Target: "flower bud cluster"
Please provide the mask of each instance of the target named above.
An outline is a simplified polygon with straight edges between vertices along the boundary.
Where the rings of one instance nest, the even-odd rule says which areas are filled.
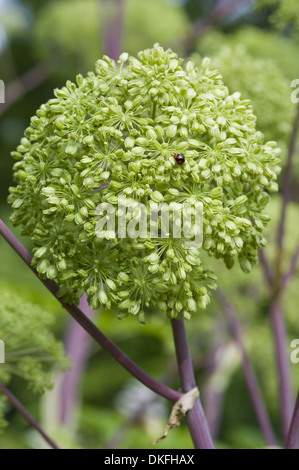
[[[279,152],[274,141],[264,143],[262,134],[256,130],[255,119],[249,100],[244,100],[238,92],[230,95],[218,71],[209,69],[209,59],[205,58],[198,69],[191,61],[186,64],[171,51],[157,46],[139,53],[137,58],[122,54],[117,64],[106,55],[96,63],[95,73],[89,73],[87,77],[77,76],[77,83],[67,82],[65,87],[55,90],[55,96],[38,110],[13,156],[17,161],[14,166],[15,187],[11,188],[9,200],[15,210],[12,219],[34,243],[33,263],[41,276],[56,280],[61,288],[60,295],[68,302],[77,302],[85,290],[90,304],[96,310],[100,305],[117,311],[120,318],[136,314],[142,322],[147,307],[154,307],[172,318],[178,317],[181,311],[186,319],[209,302],[209,291],[216,287],[216,276],[201,261],[201,250],[210,256],[223,259],[229,268],[237,258],[243,270],[248,273],[257,259],[257,250],[265,244],[263,230],[269,219],[265,211],[271,192],[278,190],[276,180],[279,170]],[[120,197],[126,197],[127,221],[139,217],[137,203],[143,203],[149,211],[154,204],[203,204],[203,244],[201,248],[186,247],[184,238],[151,238],[147,233],[133,238],[115,238],[112,233],[105,238],[98,238],[96,230],[98,220],[97,205],[105,203],[112,204],[118,213]],[[185,157],[185,163],[179,166],[173,156],[181,152]],[[161,228],[160,215],[157,222],[158,233]]]

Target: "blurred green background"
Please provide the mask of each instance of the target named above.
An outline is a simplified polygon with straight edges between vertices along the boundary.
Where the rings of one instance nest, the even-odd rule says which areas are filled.
[[[12,183],[12,160],[9,153],[16,148],[31,117],[40,105],[52,97],[53,88],[60,87],[69,79],[73,81],[77,73],[86,74],[102,54],[109,54],[109,35],[116,25],[123,26],[118,31],[119,49],[133,54],[158,42],[164,47],[171,47],[184,58],[190,57],[196,62],[206,55],[211,57],[213,67],[218,68],[231,92],[239,91],[252,101],[257,118],[257,125],[268,140],[277,140],[282,150],[282,164],[286,161],[296,105],[291,102],[291,81],[299,78],[298,41],[291,25],[278,32],[273,24],[271,7],[256,11],[252,1],[234,2],[234,8],[226,8],[230,1],[181,0],[130,0],[119,2],[112,0],[0,0],[0,78],[6,85],[6,103],[0,105],[0,217],[9,225],[10,209],[6,202],[9,187]],[[14,377],[9,387],[15,394],[41,422],[62,447],[97,448],[155,448],[150,443],[161,435],[170,411],[169,405],[162,399],[157,399],[134,380],[102,350],[92,343],[79,379],[79,394],[72,406],[70,422],[64,424],[58,412],[61,399],[59,388],[60,375],[56,374],[54,390],[41,399],[32,394],[20,378]],[[257,423],[242,371],[240,352],[232,339],[222,305],[215,298],[205,311],[198,312],[187,325],[198,386],[218,447],[237,448],[264,447],[265,442]],[[243,328],[245,343],[256,370],[269,413],[280,442],[278,380],[275,362],[275,353],[269,318],[269,296],[260,266],[247,276],[237,268],[228,272],[221,263],[213,262],[221,287],[234,306]],[[95,318],[97,325],[146,371],[175,388],[179,388],[170,322],[151,311],[145,326],[130,318],[121,322],[107,312],[99,312]],[[70,327],[68,316],[8,245],[0,237],[0,289],[17,293],[23,298],[56,315],[53,331],[63,341]],[[0,449],[43,447],[43,442],[12,407],[8,406],[5,414],[9,425],[0,436]],[[292,172],[291,197],[287,217],[284,260],[286,267],[299,239],[299,176],[297,151]],[[283,301],[289,344],[293,338],[299,338],[297,272],[284,293]],[[270,212],[272,216],[267,235],[269,242],[266,252],[270,259],[275,259],[275,231],[280,219],[281,196],[277,195],[271,203]],[[161,448],[192,448],[192,443],[184,421],[179,428],[170,432],[166,440],[155,447]],[[290,362],[294,391],[299,389],[299,366]],[[30,241],[21,238],[30,250]]]

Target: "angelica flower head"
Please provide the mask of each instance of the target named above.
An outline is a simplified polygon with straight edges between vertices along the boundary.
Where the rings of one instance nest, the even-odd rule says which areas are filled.
[[[206,251],[210,257],[223,258],[229,268],[237,258],[245,272],[249,271],[257,259],[257,250],[265,244],[263,229],[269,218],[264,212],[271,192],[277,190],[276,176],[279,170],[279,152],[275,142],[264,143],[262,134],[256,130],[254,116],[250,102],[242,99],[238,92],[230,95],[218,71],[209,69],[209,59],[205,58],[197,69],[191,61],[184,65],[174,52],[157,46],[139,53],[137,58],[122,54],[117,64],[106,55],[96,63],[95,73],[77,77],[77,83],[67,82],[64,88],[55,90],[55,96],[38,110],[13,157],[17,160],[14,169],[16,186],[10,189],[9,200],[14,209],[12,219],[34,243],[33,263],[41,276],[53,279],[61,286],[60,294],[67,302],[77,302],[86,290],[92,308],[98,308],[100,304],[118,311],[119,316],[136,315],[143,321],[145,308],[153,307],[173,318],[183,314],[187,319],[199,308],[205,308],[209,300],[209,290],[216,288],[214,273],[201,262],[201,251]],[[152,238],[142,232],[135,238],[108,237],[99,239],[96,229],[99,217],[97,207],[109,203],[119,212],[119,198],[125,198],[131,209],[141,202],[148,210],[155,204],[164,203],[178,205],[189,203],[202,205],[203,248],[187,247],[185,238],[162,237]],[[179,165],[174,158],[174,154],[184,154],[184,163]],[[161,231],[161,213],[157,221],[157,232]],[[128,212],[126,221],[132,220],[132,213]]]

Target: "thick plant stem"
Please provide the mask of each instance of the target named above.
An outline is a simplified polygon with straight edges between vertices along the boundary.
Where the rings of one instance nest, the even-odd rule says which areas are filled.
[[[0,385],[0,389],[3,393],[8,399],[11,403],[22,415],[30,425],[36,429],[36,430],[45,440],[52,448],[57,450],[59,448],[40,426],[37,422],[30,414],[28,411],[10,391],[1,382]]]
[[[247,6],[251,6],[249,0],[228,0],[224,2],[220,0],[216,5],[207,17],[201,18],[195,22],[191,30],[191,31],[185,39],[184,43],[185,55],[188,56],[195,50],[196,44],[198,41],[211,27],[216,26],[223,21],[224,21],[233,13],[238,9],[242,9]]]
[[[287,439],[289,427],[292,415],[293,407],[292,383],[289,358],[287,353],[288,349],[286,327],[280,300],[283,287],[286,281],[282,274],[282,263],[284,251],[284,239],[288,204],[290,200],[291,190],[291,182],[293,163],[296,150],[296,144],[299,128],[299,105],[298,103],[296,111],[290,140],[286,166],[284,176],[282,194],[282,205],[280,221],[277,233],[277,249],[276,276],[273,286],[273,299],[271,307],[271,317],[275,340],[278,372],[279,373],[282,429],[284,439]],[[293,261],[295,266],[297,261],[296,252]],[[295,269],[291,263],[291,269]]]
[[[276,347],[276,358],[278,371],[281,408],[281,417],[283,437],[286,441],[291,420],[293,409],[293,400],[292,383],[290,369],[290,361],[288,355],[288,351],[287,336],[283,314],[279,301],[276,301],[271,307],[271,318]]]
[[[36,270],[31,263],[32,257],[30,253],[18,239],[10,230],[0,218],[0,233],[9,244],[23,260],[38,278],[62,305],[72,316],[89,334],[97,343],[101,346],[120,364],[132,375],[149,388],[156,393],[174,402],[181,398],[182,394],[171,389],[153,378],[144,371],[99,330],[94,324],[76,305],[64,303],[57,295],[59,288],[54,282],[48,279],[41,279]]]
[[[271,287],[272,287],[273,281],[274,280],[273,273],[268,260],[265,253],[264,249],[263,248],[259,250],[259,260],[263,269],[264,275],[265,280],[267,284]]]
[[[72,430],[74,423],[74,417],[76,414],[80,397],[80,385],[82,380],[82,376],[89,356],[92,340],[88,333],[72,318],[70,318],[70,322],[68,326],[65,343],[66,353],[72,358],[72,366],[71,370],[65,372],[62,382],[60,392],[60,424],[62,424]],[[87,296],[85,293],[80,300],[79,307],[86,316],[91,320],[93,319],[95,312],[87,303]]]
[[[238,347],[241,354],[244,374],[247,385],[258,422],[268,445],[272,446],[276,444],[276,439],[269,416],[267,410],[253,365],[246,350],[241,330],[241,327],[232,304],[223,292],[219,288],[216,293],[217,296],[222,303],[225,313],[227,317],[232,335]]]
[[[299,426],[299,391],[298,393],[294,410],[290,427],[286,443],[286,448],[289,449],[295,449],[296,447],[296,441],[298,436]]]
[[[36,65],[20,77],[15,79],[13,82],[8,84],[6,88],[6,98],[5,103],[2,103],[0,107],[0,115],[4,114],[8,109],[26,95],[27,93],[41,85],[44,81],[48,79],[55,69],[59,67],[59,62],[51,62],[48,60]]]
[[[289,270],[283,274],[282,269],[282,264],[284,253],[284,241],[287,210],[291,194],[291,183],[293,162],[296,151],[296,143],[299,130],[299,103],[295,113],[293,126],[290,138],[287,160],[284,175],[282,191],[282,203],[280,219],[278,227],[276,240],[277,248],[276,260],[274,274],[269,268],[269,263],[264,253],[260,252],[260,257],[264,271],[265,279],[269,286],[270,296],[270,314],[274,336],[279,383],[282,429],[283,439],[287,439],[289,426],[292,414],[293,404],[292,385],[290,363],[287,352],[288,351],[286,327],[281,302],[281,296],[287,284],[294,274],[299,256],[299,248],[297,248],[291,260]]]
[[[284,289],[292,279],[296,271],[298,260],[299,262],[299,242],[294,253],[291,259],[288,271],[283,275],[282,282],[282,288]]]
[[[122,39],[123,33],[124,22],[125,12],[125,0],[114,0],[113,2],[109,2],[109,5],[112,11],[109,11],[107,3],[102,1],[104,11],[108,11],[108,17],[106,25],[106,32],[104,40],[104,52],[111,58],[117,61],[121,52]]]
[[[182,388],[185,393],[197,386],[196,385],[190,352],[185,327],[184,320],[182,317],[178,319],[171,320],[178,367]],[[186,419],[195,448],[200,449],[213,449],[214,447],[207,421],[199,398],[197,398],[192,409],[187,414]]]
[[[284,238],[287,209],[290,198],[293,161],[296,150],[296,144],[299,128],[299,105],[298,103],[295,116],[291,135],[290,140],[286,166],[284,176],[282,194],[282,205],[280,221],[278,228],[277,237],[277,245],[280,252],[282,251]]]

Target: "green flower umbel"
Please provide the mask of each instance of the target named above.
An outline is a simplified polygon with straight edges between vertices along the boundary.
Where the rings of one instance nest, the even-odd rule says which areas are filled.
[[[258,248],[264,245],[263,229],[269,218],[264,212],[271,192],[277,190],[276,176],[278,172],[279,152],[274,142],[263,143],[263,135],[257,131],[250,101],[241,99],[239,92],[230,95],[218,72],[209,68],[209,59],[204,59],[198,70],[191,61],[184,67],[174,52],[155,47],[139,53],[138,59],[122,53],[117,64],[106,56],[96,64],[96,73],[89,73],[87,77],[77,76],[77,84],[68,82],[62,90],[55,90],[55,97],[39,109],[13,157],[18,160],[14,167],[16,187],[12,188],[9,200],[14,208],[13,223],[23,227],[23,232],[31,238],[35,246],[33,262],[42,277],[54,279],[61,288],[60,292],[66,301],[76,301],[86,290],[91,306],[96,309],[100,304],[118,310],[119,316],[136,315],[143,321],[145,307],[155,307],[174,319],[182,311],[185,318],[209,303],[209,290],[216,287],[215,278],[210,269],[202,264],[199,248],[186,246],[184,237],[153,238],[142,233],[135,238],[114,238],[111,234],[102,239],[97,236],[96,227],[99,217],[97,206],[101,203],[110,203],[119,212],[119,197],[126,197],[126,205],[133,210],[127,214],[127,222],[138,215],[137,201],[149,208],[165,203],[177,206],[187,203],[203,205],[203,250],[213,257],[223,258],[229,268],[237,257],[244,271],[249,271],[256,261]],[[174,154],[183,154],[185,162],[176,160]],[[157,221],[157,229],[161,231],[161,213]]]

